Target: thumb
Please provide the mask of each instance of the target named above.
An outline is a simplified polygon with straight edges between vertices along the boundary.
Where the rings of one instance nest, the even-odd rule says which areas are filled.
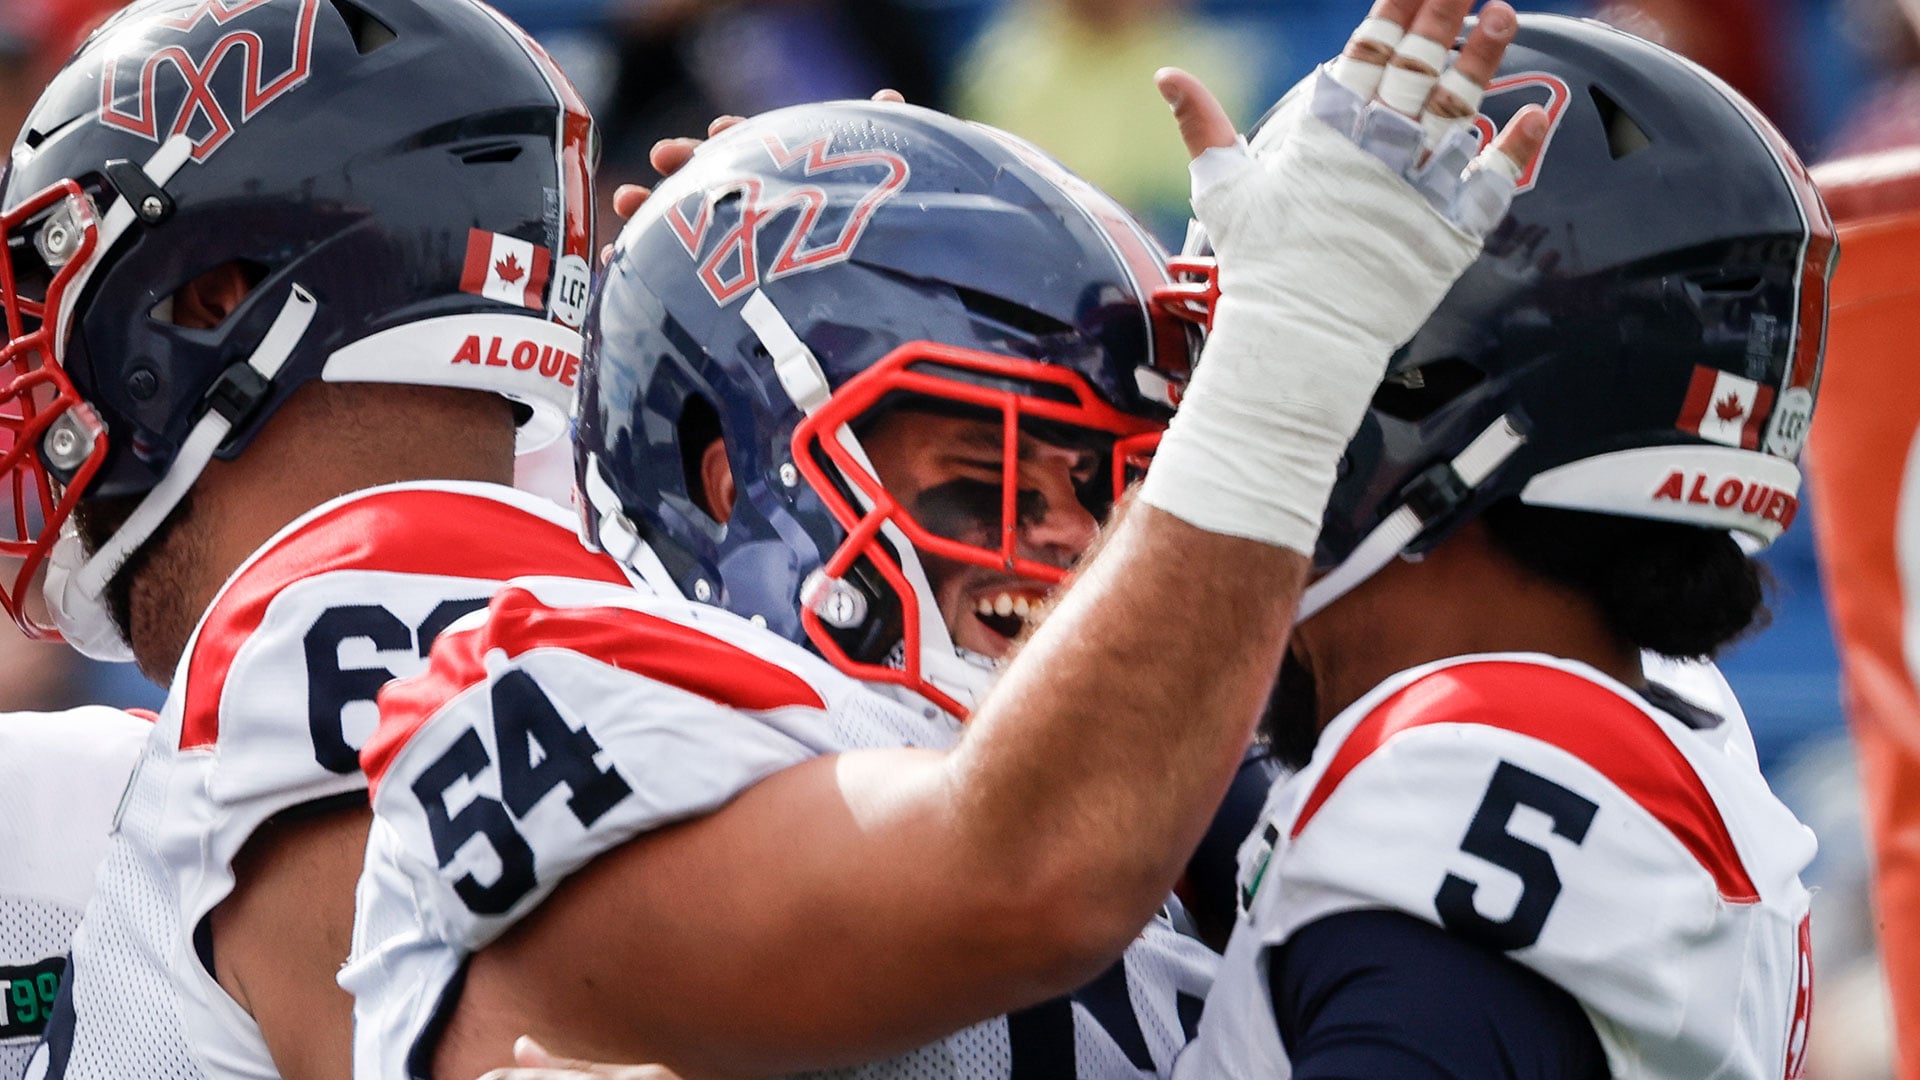
[[[524,1035],[515,1040],[513,1051],[516,1065],[531,1068],[567,1068],[580,1069],[585,1067],[585,1063],[558,1058],[530,1036]]]
[[[1182,137],[1190,156],[1197,157],[1208,149],[1232,146],[1237,142],[1238,134],[1226,112],[1217,99],[1197,77],[1180,69],[1170,67],[1159,70],[1155,76],[1156,87],[1172,109]]]

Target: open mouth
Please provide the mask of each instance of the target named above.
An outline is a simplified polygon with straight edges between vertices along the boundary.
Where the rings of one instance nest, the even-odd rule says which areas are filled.
[[[1051,604],[1045,595],[1021,590],[1005,590],[977,597],[974,615],[988,630],[1011,641],[1030,628],[1037,627],[1051,610]]]

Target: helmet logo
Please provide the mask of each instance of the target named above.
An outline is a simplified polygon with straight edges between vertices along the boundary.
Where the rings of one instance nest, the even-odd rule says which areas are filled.
[[[1696,366],[1680,416],[1676,422],[1677,429],[1723,445],[1751,450],[1758,448],[1764,420],[1770,415],[1775,391],[1752,380],[1715,368]]]
[[[1515,104],[1511,111],[1516,113],[1523,104],[1537,103],[1544,106],[1548,114],[1548,132],[1541,151],[1517,179],[1515,194],[1531,191],[1537,183],[1539,166],[1547,157],[1547,151],[1569,104],[1571,96],[1567,83],[1559,77],[1545,72],[1523,72],[1493,79],[1486,86],[1486,97],[1491,98],[1500,94],[1526,92],[1526,100]],[[1496,131],[1493,119],[1482,113],[1476,115],[1473,122],[1479,133],[1482,149],[1490,143]]]
[[[835,186],[836,194],[863,183],[865,190],[848,206],[843,195],[837,203],[823,186],[803,183],[772,190],[760,179],[748,177],[726,182],[687,197],[667,212],[666,222],[689,255],[698,261],[698,277],[715,302],[723,307],[766,282],[840,263],[850,258],[877,209],[904,189],[911,171],[906,159],[889,150],[874,149],[835,154],[831,152],[832,134],[824,134],[792,150],[776,135],[766,135],[761,142],[781,173],[797,168],[804,178],[842,171],[852,174]],[[760,234],[790,210],[795,212],[768,270],[761,272],[759,253]],[[707,245],[717,212],[735,195],[738,221]]]
[[[142,58],[138,50],[108,58],[102,71],[100,122],[157,142],[181,134],[194,137],[193,160],[204,161],[223,145],[240,125],[309,77],[320,0],[204,0],[182,17],[158,21],[155,26],[190,35],[207,19],[219,28],[240,17],[273,6],[299,5],[291,27],[291,41],[268,41],[257,28],[234,29],[203,47],[198,41],[155,47]],[[221,65],[236,53],[244,70],[237,101],[225,100],[213,84]],[[161,88],[183,87],[183,95],[171,121],[162,124],[160,97]],[[267,23],[268,28],[285,31],[285,20],[252,20]],[[139,63],[136,76],[131,68],[136,59]]]
[[[551,253],[545,248],[514,237],[472,228],[470,233],[460,290],[505,303],[537,310],[541,310],[551,262]]]
[[[1814,405],[1813,393],[1808,388],[1795,386],[1788,389],[1781,395],[1768,426],[1763,448],[1768,453],[1790,460],[1798,459],[1806,440]]]
[[[1783,531],[1790,526],[1797,513],[1799,504],[1795,494],[1754,479],[1736,474],[1674,469],[1650,497],[1654,505],[1665,502],[1690,507],[1711,508],[1747,516],[1757,522],[1777,525]]]

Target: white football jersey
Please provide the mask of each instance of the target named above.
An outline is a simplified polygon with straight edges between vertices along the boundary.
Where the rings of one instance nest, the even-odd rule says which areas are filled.
[[[562,880],[604,852],[668,823],[712,812],[761,778],[813,757],[858,748],[951,746],[961,727],[942,712],[912,709],[846,676],[804,649],[721,609],[636,591],[554,579],[528,579],[500,593],[483,619],[455,626],[434,650],[429,674],[395,686],[382,702],[381,729],[363,753],[376,815],[358,899],[353,958],[340,980],[356,996],[356,1076],[363,1080],[404,1079],[464,961],[534,909]],[[1099,1078],[1164,1076],[1192,1032],[1217,956],[1156,919],[1107,975],[1068,1000],[979,1024],[900,1058],[831,1075],[902,1080],[1028,1076]]]
[[[0,713],[0,1077],[20,1077],[52,1012],[73,931],[91,894],[116,810],[134,764],[153,726],[149,720],[113,708],[86,707],[60,713]]]
[[[1365,909],[1397,910],[1500,950],[1568,991],[1590,1019],[1615,1077],[1654,1080],[1776,1080],[1797,1076],[1803,1063],[1812,980],[1808,933],[1809,895],[1797,876],[1815,854],[1814,837],[1770,792],[1738,730],[1694,729],[1586,665],[1529,653],[1459,657],[1398,674],[1344,711],[1325,729],[1309,767],[1275,788],[1259,826],[1240,852],[1242,912],[1196,1041],[1177,1063],[1178,1078],[1285,1078],[1291,1071],[1273,1012],[1267,965],[1271,949],[1323,916]]]
[[[277,1072],[253,1019],[219,986],[206,960],[205,920],[233,886],[231,863],[256,828],[283,810],[365,798],[357,750],[377,724],[376,693],[388,680],[422,669],[433,637],[460,616],[481,607],[500,582],[539,566],[624,582],[617,565],[580,547],[570,518],[545,500],[491,484],[436,483],[373,488],[321,506],[293,523],[251,556],[223,586],[186,648],[158,722],[131,782],[93,898],[73,944],[72,1024],[47,1038],[47,1075],[108,1080],[275,1077]]]

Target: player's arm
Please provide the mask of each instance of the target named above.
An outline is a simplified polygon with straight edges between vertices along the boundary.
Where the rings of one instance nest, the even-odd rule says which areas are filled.
[[[1196,200],[1214,232],[1225,272],[1220,319],[1192,391],[1137,502],[975,716],[954,752],[874,751],[814,760],[776,773],[715,813],[629,842],[577,872],[517,927],[473,958],[435,1072],[464,1079],[507,1059],[510,1038],[526,1030],[571,1055],[604,1060],[659,1060],[692,1073],[761,1074],[873,1058],[1077,986],[1111,962],[1161,904],[1239,764],[1284,648],[1333,468],[1394,347],[1410,335],[1477,251],[1477,242],[1328,127],[1311,136],[1339,162],[1329,176],[1288,176],[1234,147],[1232,124],[1196,81],[1172,72],[1162,80],[1192,150],[1215,152],[1218,179]],[[1452,40],[1468,0],[1383,0],[1379,11],[1437,40]],[[1291,249],[1287,227],[1314,228],[1316,248],[1344,267],[1262,264]],[[1499,146],[1518,160],[1531,158],[1543,130],[1536,115],[1509,128]],[[1288,207],[1264,202],[1292,180],[1307,184]],[[1377,198],[1359,211],[1343,204],[1358,183]],[[1329,284],[1361,280],[1372,288],[1326,295]]]
[[[1250,540],[1207,533],[1153,508],[1136,505],[951,753],[873,750],[815,759],[774,773],[716,813],[624,843],[574,874],[520,925],[472,959],[457,1015],[442,1044],[437,1075],[468,1078],[505,1061],[512,1037],[525,1031],[572,1056],[609,1061],[661,1061],[694,1075],[763,1075],[884,1056],[1085,983],[1115,959],[1164,900],[1241,758],[1288,627],[1293,605],[1266,599],[1298,595],[1305,556]],[[1193,574],[1193,561],[1206,560],[1223,572]]]
[[[333,981],[349,952],[349,930],[353,921],[353,895],[344,885],[358,877],[370,816],[364,805],[290,811],[266,823],[251,837],[234,863],[235,888],[209,916],[212,932],[199,938],[220,984],[254,1019],[284,1080],[341,1080],[352,1075],[352,1047],[339,1036],[352,1030],[352,999]],[[288,919],[288,911],[306,912],[308,917]]]
[[[1510,959],[1403,913],[1369,909],[1330,916],[1298,929],[1284,945],[1273,947],[1267,966],[1274,1017],[1297,1080],[1393,1077],[1397,1080],[1599,1080],[1610,1075],[1605,1052],[1583,1009],[1568,992]]]

